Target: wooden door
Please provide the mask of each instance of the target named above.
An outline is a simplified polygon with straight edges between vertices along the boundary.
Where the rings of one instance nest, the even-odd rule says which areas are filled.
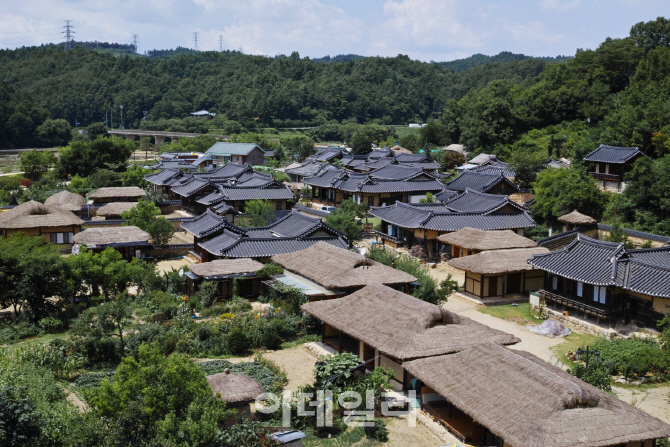
[[[371,371],[375,368],[374,364],[375,362],[371,359],[374,359],[375,353],[375,349],[371,346],[367,344],[364,343],[363,350],[363,360],[365,363],[365,369]]]
[[[456,246],[454,246],[454,252],[453,257],[455,258],[459,258],[460,256],[460,247]]]
[[[497,288],[498,282],[498,278],[496,277],[490,277],[489,280],[489,287],[488,296],[497,296],[498,294],[498,286]]]
[[[516,293],[521,293],[521,273],[517,273],[513,274],[507,274],[507,292],[505,292],[509,294]]]

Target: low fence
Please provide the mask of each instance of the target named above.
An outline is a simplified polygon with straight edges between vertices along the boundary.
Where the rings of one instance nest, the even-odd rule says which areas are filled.
[[[154,257],[169,254],[176,254],[186,256],[190,251],[194,250],[194,244],[171,244],[163,246],[153,246],[149,249],[144,250],[145,255]]]

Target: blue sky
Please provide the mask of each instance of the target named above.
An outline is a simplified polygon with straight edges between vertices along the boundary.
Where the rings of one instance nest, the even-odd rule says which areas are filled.
[[[3,11],[0,15],[0,49],[62,41],[63,20],[72,19],[77,40],[130,43],[132,34],[139,34],[140,50],[173,48],[177,46],[193,47],[193,32],[199,32],[199,50],[219,50],[219,37],[223,36],[224,49],[241,49],[246,53],[271,55],[298,52],[303,56],[317,57],[349,53],[388,56],[407,53],[412,59],[444,61],[466,57],[476,53],[492,55],[504,51],[540,56],[573,55],[577,48],[594,48],[607,37],[627,36],[632,25],[668,14],[668,0],[357,0],[33,0],[17,1],[3,0]]]

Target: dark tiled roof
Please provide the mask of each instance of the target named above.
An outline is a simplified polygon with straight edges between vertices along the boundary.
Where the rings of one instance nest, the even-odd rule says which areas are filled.
[[[467,227],[485,230],[496,230],[513,229],[533,227],[535,223],[526,211],[507,214],[450,212],[445,204],[411,205],[398,202],[393,205],[384,207],[371,207],[370,214],[392,224],[405,228],[420,228],[439,231],[457,231]],[[440,206],[444,208],[440,212]]]
[[[545,254],[535,255],[528,261],[531,265],[560,276],[595,285],[614,285],[617,273],[615,260],[621,257],[626,252],[621,243],[599,241],[579,234],[569,245],[562,249]]]
[[[329,171],[323,172],[316,176],[304,178],[303,180],[305,184],[322,187],[332,188],[349,192],[362,192],[373,193],[396,192],[410,192],[441,191],[444,185],[433,176],[420,170],[414,170],[411,172],[406,168],[401,168],[398,173],[402,172],[404,180],[395,180],[379,178],[373,173],[371,174],[355,173],[347,170]]]
[[[251,228],[247,230],[249,237],[263,238],[274,237],[303,237],[314,233],[319,230],[334,236],[344,236],[342,233],[326,224],[320,219],[308,216],[296,211],[292,211],[291,213],[280,219],[268,226]]]
[[[314,186],[323,187],[331,187],[335,180],[342,175],[345,171],[342,169],[338,169],[334,170],[324,170],[313,176],[304,178],[303,183]]]
[[[225,198],[218,192],[213,192],[195,201],[197,203],[208,206],[214,205],[219,203],[225,200]]]
[[[343,154],[346,154],[346,150],[339,148],[327,148],[317,152],[317,153],[309,157],[312,159],[320,162],[329,161]]]
[[[179,186],[173,186],[171,191],[183,197],[189,197],[207,187],[213,184],[206,178],[202,179],[193,177],[188,182],[183,184]]]
[[[564,248],[572,242],[580,233],[580,229],[577,229],[553,235],[538,241],[538,246],[547,248],[552,251]]]
[[[232,258],[259,258],[270,257],[275,255],[303,250],[321,241],[325,242],[340,248],[346,249],[349,245],[340,237],[293,238],[287,237],[253,238],[241,237],[229,231],[226,231],[221,235],[204,242],[198,243],[201,247],[213,255]]]
[[[224,215],[230,212],[234,214],[239,214],[239,212],[237,211],[231,206],[224,202],[223,202],[213,207],[213,208],[215,212]]]
[[[260,187],[227,186],[219,185],[219,191],[224,199],[230,201],[241,200],[245,201],[250,200],[287,200],[291,199],[295,196],[292,191],[288,186],[280,184],[273,180]]]
[[[528,260],[529,264],[559,276],[589,284],[604,286],[617,286],[637,293],[668,298],[670,294],[670,247],[638,250],[626,250],[621,243],[599,241],[580,234],[578,234],[572,242],[564,248],[545,254],[535,255]]]
[[[380,149],[373,149],[368,155],[368,159],[372,160],[373,159],[377,159],[387,157],[391,157],[392,155],[391,150],[387,148],[384,148]]]
[[[390,164],[374,171],[371,175],[377,178],[381,178],[398,180],[402,180],[416,175],[416,174],[421,172],[421,169],[419,169],[403,165],[394,164]]]
[[[641,154],[644,155],[637,147],[616,147],[604,145],[601,144],[598,148],[585,156],[583,160],[591,162],[598,162],[622,164],[628,161],[634,157]]]
[[[239,164],[230,162],[222,166],[217,168],[209,171],[193,173],[192,175],[202,178],[215,178],[219,179],[238,178],[243,174],[248,172],[253,173],[253,169],[248,165],[244,164]]]
[[[444,189],[439,193],[434,196],[438,200],[442,202],[446,202],[459,195],[460,193],[457,191],[452,190],[448,189]]]
[[[324,163],[309,160],[300,166],[284,170],[285,173],[290,174],[302,176],[312,176],[317,175],[320,171],[324,169],[328,166],[332,167],[332,165]]]
[[[486,213],[500,208],[506,205],[508,205],[523,212],[524,208],[510,200],[506,195],[487,194],[467,188],[465,192],[445,202],[445,204],[451,211],[462,212]]]
[[[360,185],[358,189],[352,191],[358,191],[366,193],[381,193],[414,192],[437,192],[442,190],[443,185],[439,180],[433,179],[429,180],[425,179],[416,179],[412,178],[404,180],[389,180],[383,179],[371,178]]]
[[[218,231],[224,229],[240,234],[245,234],[244,230],[237,227],[231,223],[224,217],[219,215],[208,209],[205,213],[181,224],[181,228],[187,231],[197,237],[202,238]]]
[[[464,191],[469,188],[477,191],[486,192],[490,190],[501,181],[506,183],[513,187],[514,189],[519,190],[517,186],[500,173],[496,174],[487,174],[469,170],[464,172],[455,179],[446,184],[447,188],[450,189],[460,191]]]
[[[508,178],[515,178],[515,172],[511,168],[507,167],[498,166],[494,164],[485,164],[485,165],[474,168],[469,171],[484,173],[487,174],[495,174],[493,175],[501,174]]]
[[[147,175],[143,178],[148,182],[160,186],[168,184],[167,182],[182,175],[182,172],[178,169],[172,169],[168,168],[152,174]]]
[[[369,171],[375,171],[389,165],[393,164],[394,161],[393,158],[381,158],[379,159],[370,159],[362,164],[358,165],[358,169]]]
[[[366,156],[368,155],[345,155],[341,160],[343,164],[347,167],[355,167],[360,165],[366,162],[368,157]]]

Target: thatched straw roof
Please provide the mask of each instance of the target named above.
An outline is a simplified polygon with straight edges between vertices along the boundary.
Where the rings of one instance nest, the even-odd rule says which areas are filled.
[[[411,359],[457,352],[475,344],[485,343],[512,344],[521,341],[514,336],[494,329],[383,285],[379,284],[372,284],[346,297],[308,303],[301,306],[304,311],[332,326],[364,342],[385,354],[403,361]]]
[[[488,250],[492,250],[535,247],[538,245],[533,240],[519,235],[511,230],[489,231],[466,227],[458,231],[441,235],[437,237],[440,242],[461,247],[470,250],[477,250],[481,251]]]
[[[272,256],[272,260],[282,265],[289,270],[305,277],[327,288],[332,289],[363,286],[371,283],[392,284],[403,284],[416,281],[415,277],[404,272],[371,260],[362,255],[345,250],[323,242],[318,242],[310,247],[300,251]]]
[[[115,216],[120,215],[123,211],[128,211],[134,207],[139,203],[137,202],[111,202],[101,207],[96,211],[96,215],[101,216]]]
[[[409,150],[400,146],[401,145],[396,145],[389,149],[392,151],[396,154],[411,154],[413,153]]]
[[[262,268],[264,264],[249,258],[238,258],[236,259],[225,259],[191,265],[190,269],[195,275],[202,277],[206,277],[230,275],[249,273],[254,273]]]
[[[591,217],[578,212],[579,211],[575,210],[568,214],[559,217],[558,221],[562,223],[577,225],[589,225],[597,223],[597,221]]]
[[[144,198],[146,194],[144,190],[138,187],[132,186],[134,187],[111,187],[101,188],[97,190],[93,193],[89,194],[89,198],[94,199],[102,199],[122,197],[127,198]]]
[[[81,206],[85,203],[85,198],[78,194],[72,193],[68,191],[62,191],[47,198],[44,204],[48,206],[52,206],[61,210],[76,212],[74,211],[81,211]]]
[[[483,274],[494,274],[532,270],[535,268],[527,263],[527,259],[531,258],[535,254],[548,253],[549,249],[542,247],[536,247],[532,248],[503,250],[486,251],[478,254],[453,259],[447,262],[449,265],[456,268],[474,273]]]
[[[265,392],[257,380],[251,377],[244,375],[228,373],[224,372],[217,374],[207,376],[207,380],[214,393],[220,393],[221,399],[230,404],[254,401],[256,397]]]
[[[91,227],[73,236],[73,242],[78,244],[95,245],[120,244],[136,242],[145,242],[151,239],[151,236],[146,232],[135,226],[123,226],[119,227]]]
[[[409,372],[495,434],[504,439],[506,445],[530,447],[588,447],[611,446],[670,436],[670,425],[607,394],[527,352],[509,349],[491,344],[477,345],[456,354],[427,358],[408,362],[403,365]]]
[[[47,206],[35,201],[28,201],[6,212],[0,213],[0,229],[22,229],[35,228],[56,227],[79,226],[85,222],[69,211],[65,211],[51,206]]]

